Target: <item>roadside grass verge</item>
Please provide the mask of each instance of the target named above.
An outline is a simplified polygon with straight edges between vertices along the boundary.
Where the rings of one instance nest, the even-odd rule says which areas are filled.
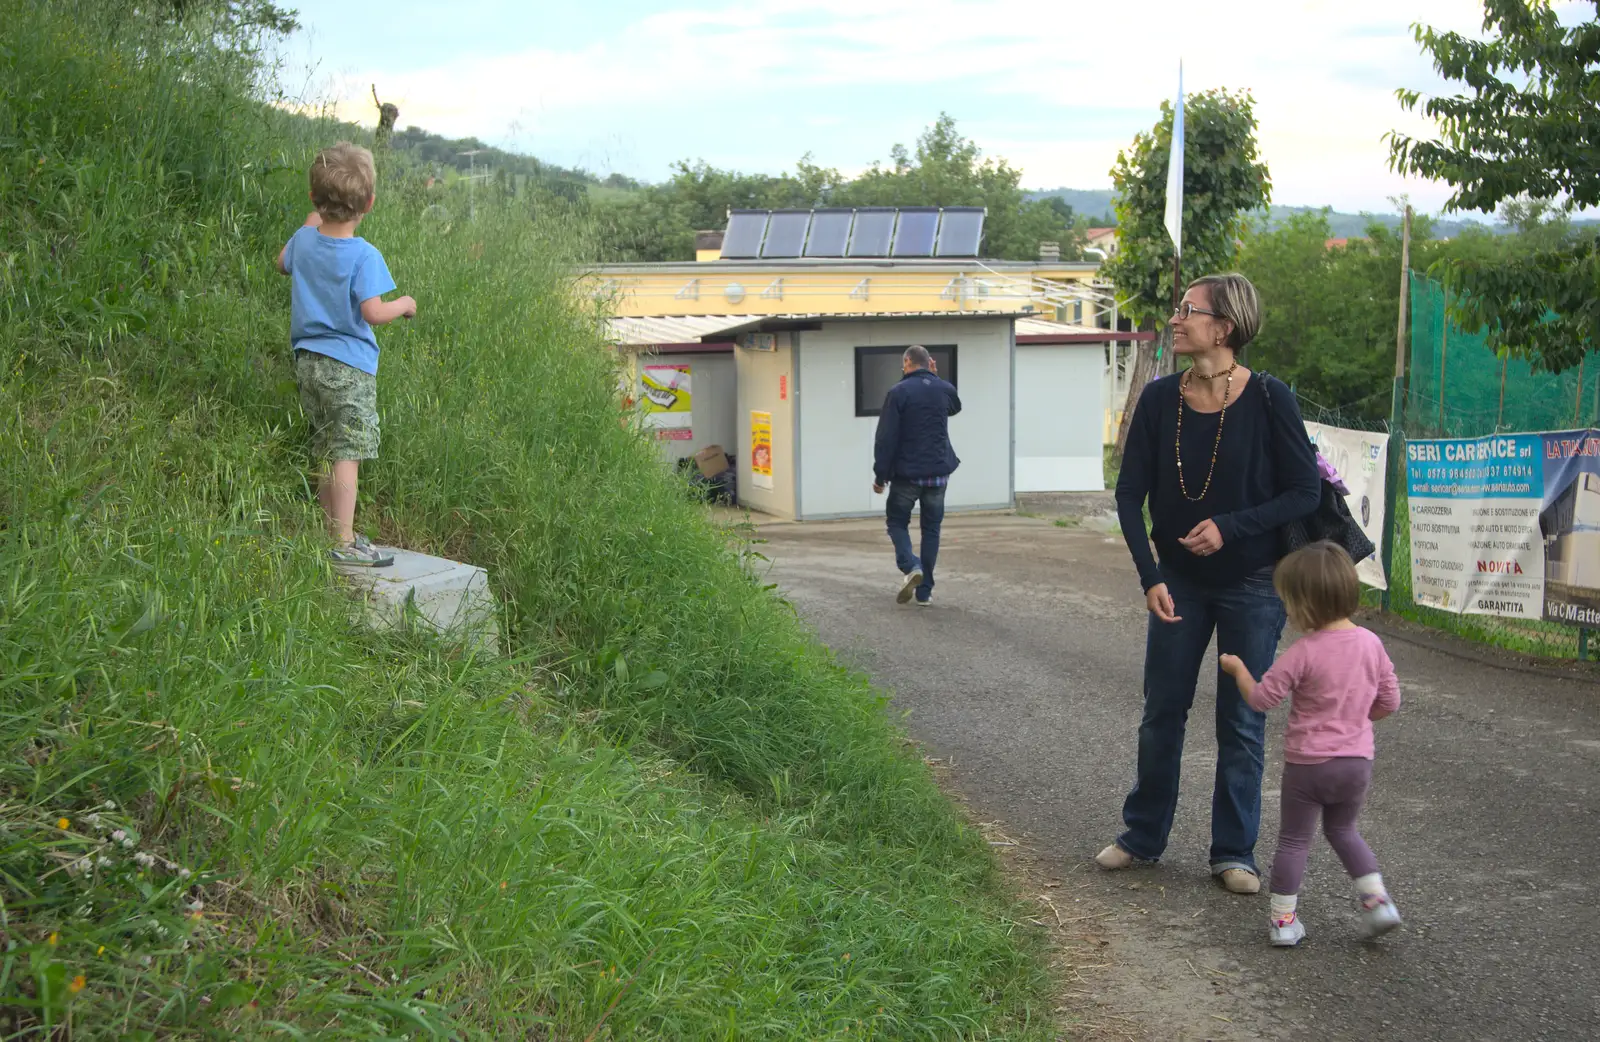
[[[324,565],[286,349],[287,287],[272,269],[278,247],[304,215],[304,169],[312,148],[352,132],[262,104],[263,71],[247,39],[198,22],[174,28],[129,5],[0,1],[0,454],[0,1030],[17,1038],[414,1037],[593,1039],[1050,1038],[1047,981],[980,836],[964,827],[865,680],[841,668],[754,576],[618,408],[614,364],[565,276],[588,249],[583,222],[539,196],[479,197],[477,222],[387,159],[376,212],[363,229],[422,308],[416,324],[382,331],[383,459],[364,469],[360,521],[389,541],[486,565],[501,603],[508,656],[487,659],[429,638],[362,631]]]

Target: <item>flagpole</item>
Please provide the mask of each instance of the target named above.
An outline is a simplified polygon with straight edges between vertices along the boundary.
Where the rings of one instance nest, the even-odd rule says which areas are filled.
[[[1169,160],[1164,223],[1174,246],[1172,309],[1168,317],[1168,326],[1170,331],[1171,314],[1175,313],[1182,297],[1181,269],[1184,163],[1185,140],[1182,62],[1180,57],[1178,76],[1178,86],[1173,115],[1173,121],[1169,150]],[[1174,365],[1175,359],[1159,357],[1164,352],[1158,352],[1158,370]],[[1163,347],[1170,342],[1170,334],[1163,338]]]

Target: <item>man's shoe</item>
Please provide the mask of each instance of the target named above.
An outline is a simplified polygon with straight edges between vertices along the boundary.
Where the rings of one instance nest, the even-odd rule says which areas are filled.
[[[1259,876],[1255,873],[1243,868],[1228,868],[1219,873],[1219,877],[1222,884],[1229,892],[1244,895],[1253,895],[1259,893],[1261,884]]]
[[[927,608],[931,607],[931,600],[932,596],[931,593],[926,596],[918,596],[916,600],[917,607],[922,608]]]
[[[906,575],[897,597],[897,603],[902,605],[911,601],[917,589],[924,582],[924,574],[921,568],[915,568]]]

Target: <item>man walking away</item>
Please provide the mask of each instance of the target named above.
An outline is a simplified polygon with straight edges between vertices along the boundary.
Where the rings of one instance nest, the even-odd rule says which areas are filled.
[[[914,597],[919,607],[930,605],[949,477],[960,464],[948,437],[948,419],[962,410],[955,387],[937,376],[936,366],[925,346],[910,346],[903,355],[903,379],[888,392],[880,416],[875,440],[874,492],[880,494],[889,487],[886,515],[888,533],[895,550],[897,564],[904,577],[896,602],[904,605]],[[913,551],[909,530],[912,509],[920,504],[921,556]]]

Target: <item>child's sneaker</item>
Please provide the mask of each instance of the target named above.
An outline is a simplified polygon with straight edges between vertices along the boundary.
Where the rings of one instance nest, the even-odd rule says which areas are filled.
[[[1290,947],[1298,945],[1306,935],[1305,928],[1294,911],[1271,917],[1269,931],[1270,941],[1273,946]]]
[[[1360,916],[1364,933],[1368,939],[1375,939],[1388,933],[1402,925],[1402,919],[1393,901],[1387,896],[1370,895],[1362,898]]]
[[[358,536],[351,543],[331,548],[329,552],[331,562],[336,565],[348,567],[386,567],[394,564],[394,556],[375,547],[363,536]]]

